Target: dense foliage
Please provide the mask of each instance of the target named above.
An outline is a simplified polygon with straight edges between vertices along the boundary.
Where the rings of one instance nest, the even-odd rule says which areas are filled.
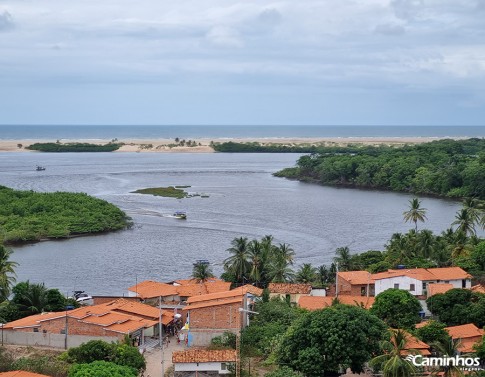
[[[303,377],[303,374],[294,371],[290,368],[284,366],[280,368],[279,368],[274,371],[271,372],[264,375],[264,377]]]
[[[441,140],[423,144],[398,148],[383,148],[365,149],[349,152],[330,152],[314,154],[301,157],[297,163],[297,167],[285,169],[274,175],[334,185],[380,189],[436,195],[450,197],[476,197],[485,200],[485,139],[474,138],[466,140]]]
[[[25,148],[27,149],[34,150],[44,152],[111,152],[119,149],[123,145],[119,143],[110,143],[102,145],[87,143],[58,143],[35,143],[30,145]]]
[[[389,327],[399,329],[409,329],[414,327],[421,320],[419,313],[422,309],[420,304],[417,298],[407,291],[398,289],[387,289],[387,290],[377,295],[375,301],[370,310],[370,312],[386,322]]]
[[[92,376],[101,377],[136,377],[138,374],[137,370],[126,366],[118,365],[114,363],[103,361],[97,361],[87,364],[77,364],[73,365],[69,371],[68,376],[71,377],[94,377]]]
[[[137,348],[126,344],[121,344],[109,343],[99,340],[92,340],[78,347],[70,348],[67,353],[69,362],[84,364],[88,364],[97,361],[108,361],[118,365],[125,366],[137,370],[145,370],[146,364],[144,357],[139,352]]]
[[[278,350],[278,363],[301,372],[307,377],[321,376],[323,371],[327,374],[337,373],[341,369],[351,368],[355,372],[362,372],[363,365],[371,359],[372,355],[377,354],[380,349],[380,342],[387,331],[385,323],[364,309],[357,307],[338,305],[329,308],[308,313],[297,320],[284,335]]]
[[[114,205],[103,200],[92,197],[84,193],[57,192],[53,193],[41,193],[30,191],[20,191],[0,186],[0,227],[2,228],[5,242],[35,241],[45,238],[62,238],[75,235],[109,231],[122,229],[129,225],[129,219],[126,214]]]
[[[185,198],[189,195],[181,188],[170,186],[167,187],[159,187],[139,189],[132,192],[134,193],[147,194],[157,196],[169,197],[174,198],[180,199]]]
[[[431,320],[426,323],[426,325],[416,329],[416,336],[424,342],[428,344],[433,344],[438,342],[440,343],[444,343],[448,342],[450,337],[449,333],[445,330],[446,324],[442,323],[438,321]]]
[[[376,151],[377,147],[359,144],[343,146],[335,145],[327,146],[320,144],[304,143],[306,144],[293,144],[291,145],[278,143],[268,144],[262,144],[258,142],[247,142],[243,143],[233,142],[212,142],[211,146],[216,152],[237,153],[353,153],[364,152],[372,154]],[[382,146],[381,148],[391,149],[388,147]]]
[[[426,300],[427,305],[432,314],[438,316],[439,320],[449,326],[455,326],[470,323],[474,323],[477,327],[481,328],[485,326],[485,294],[475,293],[469,290],[461,289],[451,289],[445,293],[433,295]]]

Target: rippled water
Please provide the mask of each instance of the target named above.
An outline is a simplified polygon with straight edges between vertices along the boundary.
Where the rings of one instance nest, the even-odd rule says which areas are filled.
[[[135,220],[134,229],[109,234],[58,241],[49,241],[14,248],[13,259],[20,264],[17,270],[18,280],[41,281],[66,293],[76,289],[84,289],[92,294],[121,294],[137,281],[148,279],[168,280],[189,277],[195,259],[209,259],[218,275],[222,271],[221,262],[229,254],[225,251],[234,237],[245,236],[258,238],[271,233],[278,242],[289,242],[297,253],[296,263],[310,262],[316,265],[330,262],[337,247],[348,246],[354,252],[381,248],[394,232],[407,231],[411,226],[403,222],[402,215],[411,196],[403,194],[334,188],[296,182],[273,177],[272,173],[284,167],[293,165],[298,156],[294,154],[216,154],[102,153],[84,154],[0,153],[0,184],[18,189],[42,191],[82,191],[109,201],[119,206]],[[449,227],[460,204],[452,201],[425,198],[422,203],[428,210],[428,220],[426,227],[438,232]],[[195,197],[181,200],[129,193],[139,188],[163,186],[168,185],[191,185],[190,191],[210,194],[209,198]],[[165,216],[177,210],[186,210],[189,220],[183,221]],[[33,171],[37,164],[48,168],[42,172]]]

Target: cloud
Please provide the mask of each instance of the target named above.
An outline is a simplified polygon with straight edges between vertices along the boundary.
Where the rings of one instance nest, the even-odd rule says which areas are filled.
[[[407,20],[411,20],[416,18],[422,8],[424,4],[424,0],[391,0],[391,6],[396,16],[401,19]]]
[[[14,27],[13,17],[11,15],[8,11],[2,11],[4,12],[0,12],[0,32],[3,31],[5,31],[13,29]]]
[[[394,36],[397,35],[401,35],[405,33],[405,29],[404,26],[397,24],[386,23],[384,24],[380,24],[376,26],[375,31],[378,34]]]
[[[239,33],[236,29],[230,27],[224,26],[215,26],[210,29],[206,35],[206,39],[212,44],[216,46],[234,48],[239,48],[244,46],[244,43]]]

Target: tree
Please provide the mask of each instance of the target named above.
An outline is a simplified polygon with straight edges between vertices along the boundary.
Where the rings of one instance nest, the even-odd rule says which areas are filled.
[[[335,257],[333,262],[338,263],[339,269],[339,271],[350,271],[351,269],[351,264],[352,256],[348,247],[346,246],[344,247],[340,247],[336,249],[336,257]]]
[[[414,327],[416,323],[420,322],[420,318],[419,313],[422,309],[420,304],[416,297],[412,295],[407,291],[396,289],[389,289],[376,296],[374,303],[370,309],[371,313],[377,316],[393,328],[404,328],[409,329]]]
[[[423,222],[427,219],[426,214],[426,208],[422,208],[421,206],[421,202],[418,198],[414,198],[409,201],[409,209],[403,213],[404,218],[405,222],[410,222],[410,221],[414,222],[415,226],[415,230],[417,233],[417,222],[419,221]]]
[[[408,351],[406,348],[408,334],[404,331],[400,329],[390,329],[390,340],[384,340],[381,344],[382,350],[384,353],[372,359],[370,364],[373,366],[377,366],[383,371],[383,377],[410,377],[416,373],[416,368],[412,363],[404,357]]]
[[[425,343],[430,344],[438,342],[443,343],[447,342],[450,337],[449,333],[445,330],[446,324],[442,323],[438,321],[430,320],[426,325],[416,329],[416,335]]]
[[[296,274],[296,282],[301,283],[308,284],[312,284],[315,280],[317,276],[317,269],[314,267],[309,263],[304,263],[299,269]]]
[[[465,207],[458,211],[455,217],[456,220],[451,225],[457,225],[456,231],[462,233],[466,236],[471,235],[476,235],[475,226],[475,215],[473,210],[467,207]]]
[[[304,377],[301,373],[293,371],[292,369],[285,366],[279,368],[274,371],[265,374],[264,377]]]
[[[459,349],[461,345],[461,339],[453,339],[450,337],[442,342],[437,342],[433,344],[434,348],[436,349],[441,356],[453,357],[461,353],[460,352]],[[443,377],[464,377],[464,373],[460,366],[454,365],[453,363],[445,368],[444,369]]]
[[[126,366],[118,365],[114,363],[103,361],[96,361],[89,364],[74,364],[69,371],[68,377],[88,377],[92,376],[101,377],[137,377],[138,373],[135,368],[131,368]]]
[[[249,262],[248,243],[248,239],[245,237],[241,237],[239,238],[235,238],[231,241],[232,247],[226,250],[232,255],[224,261],[224,268],[230,272],[234,275],[237,282],[243,283],[243,278],[247,277],[251,267]]]
[[[203,282],[212,277],[214,277],[214,275],[212,271],[210,264],[198,262],[194,264],[192,273],[192,277],[198,281],[199,282]]]
[[[265,262],[265,254],[262,246],[260,242],[256,240],[252,240],[248,245],[248,255],[250,260],[251,268],[249,275],[250,280],[256,283],[257,286],[260,286],[260,283],[263,276],[263,270]]]
[[[282,258],[279,258],[272,262],[269,268],[268,274],[270,278],[271,282],[278,283],[282,283],[289,282],[293,281],[294,276],[294,272],[289,266],[289,262]]]
[[[300,318],[291,326],[283,337],[281,344],[277,352],[277,363],[301,372],[307,377],[322,376],[322,374],[335,373],[342,369],[350,368],[357,373],[362,371],[363,366],[380,348],[379,344],[386,330],[386,325],[379,319],[364,309],[352,306],[339,305],[325,309],[310,312]]]
[[[18,263],[9,260],[12,250],[6,247],[0,243],[0,302],[4,301],[9,297],[12,284],[16,281],[15,277],[15,273],[14,269],[18,266]]]

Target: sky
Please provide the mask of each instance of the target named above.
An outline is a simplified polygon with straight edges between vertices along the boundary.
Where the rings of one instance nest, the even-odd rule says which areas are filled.
[[[241,1],[229,0],[0,0],[0,124],[104,124],[315,125],[485,125],[485,0],[245,0]]]

